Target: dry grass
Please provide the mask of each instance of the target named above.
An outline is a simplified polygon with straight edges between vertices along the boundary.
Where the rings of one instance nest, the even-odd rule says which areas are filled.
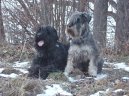
[[[1,77],[0,89],[2,93],[2,96],[36,96],[36,94],[41,93],[43,87],[43,83],[42,80],[36,79],[19,78],[17,79],[4,79],[6,78],[2,79]]]
[[[39,79],[32,79],[24,77],[19,78],[15,79],[0,78],[0,91],[2,94],[2,96],[37,96],[35,95],[43,92],[43,89],[45,89],[45,86],[48,85],[55,83],[53,80],[46,80],[46,81]]]
[[[32,58],[33,54],[34,56],[35,50],[33,48],[33,46],[30,46],[26,44],[26,46],[20,45],[15,45],[7,44],[3,44],[5,45],[0,45],[0,61],[5,62],[9,62],[20,61]]]

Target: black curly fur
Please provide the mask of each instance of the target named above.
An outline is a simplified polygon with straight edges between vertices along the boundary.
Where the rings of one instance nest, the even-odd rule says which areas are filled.
[[[34,77],[38,78],[40,77],[44,79],[46,79],[48,77],[49,73],[59,71],[64,71],[66,64],[67,61],[68,47],[59,42],[58,41],[57,31],[52,27],[51,26],[48,26],[44,27],[40,27],[37,31],[37,32],[35,36],[35,49],[37,50],[37,54],[33,60],[31,67],[29,69],[29,75],[30,77]],[[43,46],[39,46],[38,43],[39,41],[43,40],[44,42]]]

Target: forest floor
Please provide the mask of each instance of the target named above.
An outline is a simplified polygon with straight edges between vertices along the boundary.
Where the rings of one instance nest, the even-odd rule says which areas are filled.
[[[29,67],[30,63],[28,62],[15,62],[12,64],[5,64],[1,62],[0,65],[0,96],[129,96],[129,65],[123,62],[124,63],[119,63],[113,62],[115,63],[105,62],[102,74],[97,76],[96,78],[90,77],[86,77],[82,79],[80,78],[74,78],[71,81],[67,80],[63,74],[64,73],[53,73],[49,75],[48,79],[44,80],[40,79],[33,79],[27,78],[27,72],[28,74],[27,68]]]
[[[129,59],[128,57],[125,59],[121,59],[123,60],[117,59],[110,61],[105,59],[105,62],[103,68],[102,74],[97,75],[97,77],[87,77],[81,78],[81,76],[76,76],[71,79],[68,80],[63,74],[64,73],[54,73],[50,74],[48,78],[46,80],[38,79],[32,79],[27,77],[28,72],[27,69],[28,69],[30,65],[30,61],[18,62],[19,61],[14,62],[14,60],[9,63],[5,62],[2,61],[2,58],[0,63],[0,96],[129,96]]]

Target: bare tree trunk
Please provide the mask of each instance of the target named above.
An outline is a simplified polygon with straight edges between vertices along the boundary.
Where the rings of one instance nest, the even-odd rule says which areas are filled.
[[[88,0],[80,0],[80,10],[81,12],[88,11]]]
[[[94,37],[98,44],[101,49],[105,47],[106,45],[106,38],[107,24],[107,18],[108,4],[108,0],[97,0],[95,1],[94,10],[94,19],[93,23],[94,21],[93,27],[93,31]]]
[[[0,1],[0,43],[3,43],[5,40],[5,36],[3,23],[2,14],[1,1],[1,0]]]
[[[117,17],[116,26],[115,41],[115,48],[117,52],[125,54],[123,53],[127,53],[126,52],[127,49],[125,49],[126,47],[127,42],[129,45],[129,0],[118,0],[117,7]]]
[[[60,36],[60,41],[64,43],[66,43],[66,39],[65,30],[66,26],[65,21],[65,17],[66,11],[65,13],[66,9],[66,3],[63,3],[63,0],[62,0],[61,4],[60,8],[61,6],[61,21],[60,21],[61,23],[60,27],[61,25]]]
[[[40,0],[41,6],[41,17],[40,15],[41,21],[41,25],[47,26],[45,25],[50,25],[50,24],[49,20],[50,22],[49,18],[50,20],[49,16],[50,18],[49,8],[50,6],[49,1],[45,0]]]

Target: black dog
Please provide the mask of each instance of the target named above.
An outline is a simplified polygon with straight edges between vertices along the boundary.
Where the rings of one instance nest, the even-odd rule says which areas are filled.
[[[40,78],[46,79],[49,74],[49,73],[59,71],[64,71],[67,61],[68,47],[58,42],[58,39],[57,32],[54,28],[50,26],[45,26],[47,27],[40,27],[37,31],[35,38],[35,48],[37,51],[37,55],[35,57],[29,70],[29,77],[35,77],[37,78],[42,77]]]

